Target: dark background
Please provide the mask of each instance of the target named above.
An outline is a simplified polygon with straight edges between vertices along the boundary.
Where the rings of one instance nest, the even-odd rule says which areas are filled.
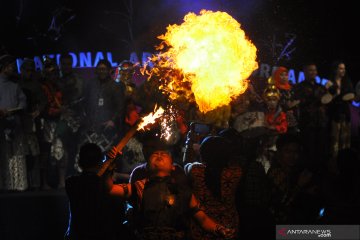
[[[246,33],[258,48],[258,61],[273,64],[281,64],[299,70],[304,62],[313,61],[319,65],[319,74],[326,77],[332,60],[343,59],[347,65],[351,77],[356,78],[356,72],[360,65],[359,37],[357,37],[358,13],[354,1],[264,0],[150,0],[105,0],[99,1],[71,0],[1,0],[0,14],[1,18],[1,28],[0,47],[2,53],[6,52],[19,57],[27,57],[52,53],[88,51],[112,51],[116,62],[129,58],[129,52],[136,51],[140,55],[144,51],[154,52],[154,45],[158,43],[156,36],[165,32],[168,25],[176,23],[180,24],[185,14],[190,11],[198,13],[200,9],[219,10],[227,12],[240,22]],[[290,39],[295,36],[294,41],[289,50],[296,48],[289,56],[276,61],[279,54]],[[56,19],[56,27],[50,28],[52,19]]]
[[[90,51],[110,51],[114,53],[114,61],[120,62],[124,59],[128,59],[130,52],[136,51],[139,55],[144,51],[154,52],[154,47],[158,42],[156,37],[164,32],[169,24],[181,23],[184,15],[190,11],[198,12],[203,9],[226,11],[241,23],[246,33],[258,48],[258,58],[261,63],[280,64],[299,70],[304,62],[313,61],[319,65],[319,75],[326,77],[332,60],[343,59],[354,82],[358,81],[357,71],[360,70],[360,58],[358,30],[358,9],[355,5],[357,1],[263,0],[105,0],[100,1],[80,0],[0,0],[0,54],[7,53],[20,57],[30,57],[54,53]],[[0,239],[61,239],[66,229],[68,213],[66,195],[62,192],[28,195],[0,195]],[[278,56],[291,39],[295,39],[287,50],[295,50],[288,56],[277,61]],[[55,26],[50,27],[53,18],[56,22]]]

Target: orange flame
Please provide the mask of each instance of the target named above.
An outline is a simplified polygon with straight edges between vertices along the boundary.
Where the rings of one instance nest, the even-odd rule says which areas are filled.
[[[164,109],[161,107],[160,107],[157,109],[156,110],[157,106],[155,106],[154,112],[151,113],[143,117],[138,125],[137,130],[141,130],[145,128],[146,126],[150,124],[154,124],[156,120],[156,119],[160,118],[163,114],[164,113]]]
[[[207,112],[221,106],[227,105],[231,102],[232,98],[242,94],[247,88],[247,79],[253,71],[259,67],[256,61],[256,47],[246,38],[245,33],[240,27],[240,24],[228,14],[224,12],[215,12],[202,10],[199,15],[192,13],[188,13],[184,18],[184,22],[180,25],[171,25],[167,27],[167,32],[159,37],[163,42],[156,49],[164,51],[150,59],[156,63],[154,67],[149,74],[159,76],[162,80],[160,89],[167,93],[172,100],[176,99],[182,95],[188,100],[195,100],[201,112]]]

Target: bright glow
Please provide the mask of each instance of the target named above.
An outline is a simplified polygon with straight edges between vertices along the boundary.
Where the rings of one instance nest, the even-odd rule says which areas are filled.
[[[166,114],[164,114],[161,118],[160,125],[161,129],[161,133],[160,137],[161,139],[165,139],[166,141],[170,141],[171,138],[174,137],[175,133],[174,134],[174,129],[173,125],[176,124],[176,116],[175,118],[176,111],[170,106],[171,107],[167,108]]]
[[[163,51],[158,55],[153,57],[151,61],[156,62],[155,67],[151,70],[150,75],[156,75],[167,80],[162,82],[161,89],[169,95],[170,99],[175,100],[181,95],[186,97],[190,101],[195,100],[201,112],[207,112],[221,106],[228,105],[232,99],[245,91],[247,87],[247,79],[253,71],[259,67],[256,61],[256,47],[246,38],[245,33],[240,27],[240,24],[228,14],[224,12],[215,12],[202,10],[199,15],[192,13],[188,13],[184,18],[184,22],[180,25],[171,25],[167,27],[167,32],[159,37],[163,42],[157,49]],[[169,72],[168,68],[174,70]]]
[[[137,128],[137,130],[141,130],[145,128],[146,126],[150,124],[154,124],[156,120],[157,119],[161,117],[164,112],[164,109],[161,107],[157,108],[157,106],[155,106],[154,112],[147,115],[142,118],[140,123],[139,124]]]

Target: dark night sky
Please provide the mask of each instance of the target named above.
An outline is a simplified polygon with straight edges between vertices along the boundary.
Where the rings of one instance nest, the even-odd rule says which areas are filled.
[[[130,0],[77,1],[55,0],[1,0],[1,7],[0,11],[2,27],[0,42],[3,52],[7,52],[20,57],[51,53],[56,53],[70,51],[113,51],[118,61],[127,58],[130,52],[134,50],[140,53],[144,51],[153,51],[153,47],[157,42],[156,36],[164,33],[167,25],[175,23],[181,23],[183,16],[190,11],[198,12],[201,8],[226,11],[241,23],[247,34],[259,49],[258,53],[260,62],[273,62],[272,43],[277,43],[277,52],[289,39],[289,34],[295,34],[296,38],[293,45],[296,49],[289,60],[281,60],[280,64],[299,69],[304,61],[314,61],[319,65],[320,73],[327,75],[327,69],[331,61],[338,59],[342,59],[348,64],[350,75],[360,68],[360,61],[359,40],[354,33],[357,28],[358,18],[354,1],[342,1],[335,3],[329,1],[289,0],[239,0],[235,1],[225,0],[201,0],[197,1],[187,0],[133,0],[132,29],[132,40],[128,29],[128,22],[124,16],[127,11],[124,3]],[[48,29],[54,12],[62,6],[70,10],[59,15],[58,23],[64,23],[71,15],[75,16],[72,20],[65,24],[61,30],[59,39],[55,41],[50,36]]]

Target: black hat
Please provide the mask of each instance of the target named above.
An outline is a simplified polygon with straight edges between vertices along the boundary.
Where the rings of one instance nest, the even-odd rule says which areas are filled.
[[[143,153],[146,160],[148,160],[151,154],[156,151],[169,151],[170,147],[165,141],[160,138],[160,134],[159,131],[155,130],[151,130],[145,132],[141,134],[140,139],[140,140],[143,144]]]

